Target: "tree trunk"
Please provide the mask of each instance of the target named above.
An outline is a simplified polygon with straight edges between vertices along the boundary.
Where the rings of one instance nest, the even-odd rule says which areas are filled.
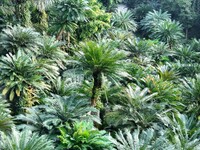
[[[60,41],[58,40],[60,40],[62,35],[64,31],[63,27],[58,34],[56,38],[56,40]]]
[[[186,30],[185,35],[187,41],[188,38],[188,28],[186,28]]]
[[[91,105],[91,106],[96,107],[97,102],[98,98],[99,97],[98,92],[101,88],[102,86],[102,82],[101,73],[97,71],[95,72],[93,72],[93,76],[94,82],[92,90]],[[100,112],[91,112],[91,115],[96,116],[98,116],[100,119]],[[94,126],[99,129],[101,128],[101,125],[99,123],[95,122],[94,121]]]
[[[97,92],[100,88],[101,89],[102,84],[101,81],[102,83],[101,77],[101,73],[97,71],[95,72],[93,72],[93,76],[94,82],[92,90],[91,105],[95,107],[96,105],[96,104],[98,97]]]
[[[20,105],[20,98],[16,96],[14,99],[15,100],[9,101],[11,110],[11,115],[16,116],[14,115],[19,115],[20,113],[21,111],[22,113],[22,107]]]

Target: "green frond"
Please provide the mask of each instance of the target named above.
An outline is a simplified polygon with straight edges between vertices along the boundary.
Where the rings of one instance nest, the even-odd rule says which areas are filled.
[[[193,114],[190,116],[185,115],[178,112],[171,114],[166,115],[168,114],[161,115],[159,116],[162,121],[164,124],[168,129],[167,135],[168,135],[170,142],[174,144],[176,149],[197,150],[200,146],[200,138],[199,140],[200,134],[200,123],[196,116]]]
[[[27,53],[29,54],[30,52],[33,53],[37,53],[38,47],[39,46],[41,45],[40,34],[35,31],[35,30],[31,28],[27,28],[17,25],[19,26],[12,26],[14,27],[9,26],[8,28],[4,29],[0,36],[1,41],[0,42],[0,46],[2,49],[1,55],[4,54],[9,53],[16,54],[18,50],[22,50]]]
[[[20,51],[18,51],[16,55],[8,54],[5,56],[1,57],[0,62],[0,67],[1,71],[0,76],[2,88],[2,94],[6,96],[9,100],[10,101],[22,99],[25,100],[20,104],[25,104],[26,106],[30,102],[32,103],[37,96],[37,92],[40,91],[44,91],[50,88],[49,87],[44,81],[44,77],[42,75],[44,71],[44,69],[40,67],[38,63],[34,58],[27,55]],[[32,98],[26,102],[25,98],[26,99],[25,97],[29,95],[29,93]],[[14,101],[11,106],[15,106]]]
[[[80,61],[82,66],[86,69],[92,73],[96,73],[95,72],[99,74],[103,73],[105,75],[113,74],[113,75],[118,73],[116,72],[122,72],[123,69],[120,70],[120,68],[123,68],[122,61],[125,58],[126,54],[122,52],[119,52],[112,47],[113,46],[105,43],[101,43],[99,44],[92,41],[91,41],[84,44],[82,42],[81,49],[81,50],[78,55],[79,57],[79,61]]]
[[[18,115],[16,116],[15,121],[17,121],[21,122],[20,124],[16,126],[18,130],[26,129],[30,131],[39,133],[40,135],[47,134],[49,138],[50,137],[54,136],[55,132],[56,132],[57,128],[60,124],[61,122],[59,118],[53,118],[52,115],[44,111],[44,110],[43,106],[42,106],[38,105],[40,106],[36,106],[29,108],[25,108],[25,109],[27,113]]]
[[[104,130],[99,131],[99,130],[94,128],[93,123],[91,122],[81,121],[83,122],[75,122],[72,126],[72,127],[68,124],[66,122],[66,125],[60,127],[59,129],[61,133],[62,134],[58,136],[61,142],[62,147],[67,149],[74,150],[80,149],[81,150],[113,150],[113,146],[111,142],[109,137]]]
[[[67,96],[71,95],[71,94],[76,92],[76,91],[79,87],[81,84],[82,83],[78,80],[77,82],[76,78],[79,78],[75,75],[77,74],[69,74],[72,75],[68,78],[61,78],[60,76],[56,79],[55,80],[53,83],[52,89],[52,93],[62,96]]]
[[[7,133],[8,133],[10,132],[12,127],[14,126],[11,115],[10,114],[11,112],[8,107],[9,107],[9,105],[5,100],[4,101],[2,96],[1,95],[0,98],[0,131]]]
[[[198,110],[199,112],[200,98],[200,75],[198,74],[194,77],[196,78],[191,79],[183,78],[185,79],[181,80],[183,84],[181,87],[183,91],[183,97],[186,103],[191,104],[191,101],[193,106],[192,108],[196,108],[197,110],[195,111],[199,114]]]
[[[179,22],[171,21],[167,21],[169,20],[165,21],[164,21],[158,24],[158,26],[152,34],[152,37],[158,39],[163,42],[164,42],[169,45],[170,48],[175,45],[176,45],[178,41],[184,37],[183,32],[183,30],[181,25]]]
[[[117,139],[112,139],[113,144],[114,143],[117,150],[156,150],[173,150],[175,149],[173,145],[171,144],[170,144],[165,135],[161,135],[163,134],[162,132],[164,131],[160,131],[160,134],[162,134],[158,136],[157,137],[155,132],[151,127],[150,129],[144,130],[140,131],[142,130],[137,129],[133,132],[131,134],[131,131],[127,129],[123,131],[121,130],[119,130],[119,132],[115,134],[115,138]]]
[[[44,38],[43,36],[43,41],[41,42],[41,46],[39,48],[38,52],[39,54],[37,56],[38,59],[45,59],[43,60],[47,59],[50,60],[50,61],[52,64],[55,63],[57,64],[59,68],[65,68],[64,63],[66,62],[66,58],[68,55],[65,51],[61,50],[61,48],[60,47],[64,44],[61,42],[57,41],[55,37],[49,37],[45,36]]]
[[[45,107],[44,105],[45,110],[47,113],[52,115],[52,118],[60,119],[62,123],[63,122],[72,122],[78,120],[93,120],[99,123],[100,123],[100,119],[96,116],[91,115],[90,113],[92,112],[96,112],[99,110],[97,110],[91,106],[89,100],[85,99],[75,95],[67,96],[51,95],[53,96],[45,99],[44,98],[45,103]]]
[[[13,128],[12,133],[10,136],[6,136],[3,134],[0,142],[0,146],[2,150],[23,150],[27,149],[36,150],[54,150],[54,147],[52,141],[47,139],[48,138],[44,135],[40,136],[37,134],[30,131],[25,130],[21,132],[17,131],[14,129]]]
[[[177,72],[171,68],[169,67],[171,66],[165,65],[161,66],[158,66],[156,69],[158,73],[160,79],[164,81],[168,80],[166,81],[172,81],[178,78],[178,72]]]
[[[146,16],[142,21],[141,19],[141,24],[143,27],[141,28],[147,32],[147,33],[151,33],[154,32],[154,31],[162,21],[169,21],[171,17],[170,14],[166,13],[168,12],[162,12],[161,10],[157,11],[155,10],[151,12],[146,13],[148,14]]]
[[[158,109],[157,110],[157,105],[154,101],[154,97],[158,94],[154,93],[150,95],[148,94],[149,90],[146,88],[141,90],[141,88],[137,86],[134,88],[130,86],[129,86],[121,92],[119,98],[116,99],[114,103],[115,104],[112,111],[107,113],[105,117],[106,122],[110,125],[116,127],[124,126],[128,126],[132,128],[136,126],[141,126],[144,128],[150,126],[157,121],[158,121],[158,117],[155,115],[159,112],[162,112],[162,107]]]
[[[137,28],[137,25],[135,21],[134,22],[133,13],[131,11],[127,10],[128,11],[123,12],[125,11],[116,11],[113,15],[112,20],[111,18],[111,23],[114,28],[117,28],[128,31],[132,31],[135,32]]]
[[[60,0],[32,0],[33,4],[35,5],[38,10],[42,11],[51,6],[55,3],[59,1]]]

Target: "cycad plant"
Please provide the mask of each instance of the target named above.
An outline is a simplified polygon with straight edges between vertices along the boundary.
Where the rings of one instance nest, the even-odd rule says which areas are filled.
[[[134,40],[128,39],[126,43],[125,42],[126,50],[131,52],[131,56],[139,57],[140,56],[144,56],[146,52],[151,51],[152,51],[152,48],[155,44],[156,46],[157,41],[149,40],[133,39]]]
[[[197,52],[200,52],[200,40],[195,38],[191,40],[190,43],[191,49],[192,49]]]
[[[21,132],[17,131],[14,128],[10,136],[5,136],[3,133],[0,143],[1,150],[36,150],[53,150],[54,148],[53,143],[50,139],[49,141],[45,135],[40,136],[36,133],[33,133],[30,131],[25,130]]]
[[[152,37],[158,39],[163,42],[164,42],[168,45],[170,49],[172,48],[179,43],[182,38],[183,38],[183,34],[182,29],[183,31],[181,24],[177,23],[179,22],[172,21],[166,20],[168,21],[163,21],[158,24],[158,26],[152,34]]]
[[[21,124],[17,126],[20,130],[21,129],[27,128],[28,130],[35,131],[41,134],[48,134],[49,137],[54,138],[55,138],[55,134],[57,133],[57,128],[58,126],[67,122],[71,124],[76,121],[84,120],[87,121],[94,121],[100,124],[100,119],[95,116],[90,115],[90,112],[97,112],[96,108],[91,107],[89,101],[86,99],[84,99],[74,95],[72,96],[66,96],[52,95],[52,97],[47,98],[46,97],[44,101],[45,105],[41,105],[35,106],[31,108],[26,108],[26,112],[29,112],[27,113],[18,115],[16,118],[17,121],[21,122]]]
[[[51,91],[54,95],[55,94],[62,96],[70,96],[71,94],[76,93],[77,89],[81,86],[81,82],[76,80],[75,78],[77,77],[76,74],[69,74],[72,75],[68,78],[64,77],[60,77],[60,76],[56,79],[53,81],[53,85],[51,87]]]
[[[60,124],[60,120],[56,118],[52,118],[52,115],[45,112],[43,107],[39,105],[40,106],[34,106],[30,108],[26,108],[26,112],[28,113],[21,114],[16,116],[15,121],[16,122],[20,122],[20,124],[16,125],[16,128],[20,130],[26,129],[33,132],[37,132],[40,135],[48,134],[46,135],[51,138],[55,138],[55,133],[57,132],[57,128]]]
[[[155,130],[151,128],[148,128],[150,129],[144,130],[137,129],[132,132],[130,130],[126,129],[124,131],[120,130],[115,135],[115,139],[112,139],[113,144],[114,143],[117,150],[157,150],[172,150],[176,149],[174,147],[169,141],[165,135],[165,131],[161,130],[160,132],[156,134]]]
[[[40,34],[35,31],[35,30],[31,28],[27,28],[17,25],[18,26],[9,27],[3,30],[3,31],[0,36],[0,46],[2,51],[0,52],[1,56],[3,54],[9,53],[16,54],[18,50],[22,50],[27,53],[28,53],[32,52],[37,53],[38,46],[42,45],[41,44],[41,40]]]
[[[160,79],[164,81],[173,81],[177,79],[178,79],[178,71],[177,73],[174,69],[173,71],[173,68],[168,65],[161,65],[163,66],[158,66],[156,69]]]
[[[128,126],[131,128],[138,126],[140,126],[144,128],[146,128],[153,125],[156,121],[158,121],[156,114],[162,112],[162,107],[161,105],[159,109],[157,109],[157,105],[159,105],[154,102],[155,93],[149,95],[148,92],[149,91],[147,88],[143,89],[137,86],[134,88],[129,85],[122,93],[121,91],[119,98],[116,98],[113,109],[112,111],[107,113],[106,116],[106,122],[110,125],[115,127],[118,126],[118,127],[123,126]]]
[[[77,95],[66,96],[52,95],[52,97],[46,98],[45,99],[45,105],[44,107],[47,114],[51,114],[52,116],[52,118],[56,118],[61,120],[61,122],[72,122],[77,120],[78,119],[89,120],[91,119],[96,121],[99,123],[101,122],[95,117],[90,115],[89,112],[94,111],[92,112],[97,112],[97,110],[89,105],[89,101],[87,99],[83,99]]]
[[[63,0],[59,2],[58,2],[52,10],[52,16],[56,16],[54,20],[52,20],[52,26],[50,29],[50,30],[58,35],[56,36],[57,40],[59,40],[63,39],[67,40],[69,46],[72,34],[78,26],[77,23],[79,21],[81,22],[86,21],[86,10],[90,9],[90,6],[88,5],[88,1],[82,0],[75,0],[77,1],[71,0]]]
[[[175,113],[162,115],[160,115],[160,119],[162,120],[164,124],[167,128],[168,129],[167,133],[168,139],[169,139],[171,143],[173,143],[176,149],[193,150],[198,150],[200,146],[200,123],[196,116],[194,114],[190,116],[185,115],[178,112]]]
[[[44,82],[42,74],[44,70],[40,68],[36,60],[20,51],[18,51],[16,55],[8,54],[0,59],[0,67],[1,71],[0,75],[2,89],[2,94],[6,96],[9,101],[12,102],[11,108],[14,113],[18,111],[19,107],[19,106],[32,105],[37,98],[37,91],[43,91],[49,88],[47,84]],[[19,101],[22,100],[24,101]]]
[[[41,44],[41,45],[38,52],[40,53],[37,56],[38,59],[43,59],[45,61],[46,59],[50,61],[52,64],[55,63],[59,66],[57,67],[64,68],[64,64],[67,54],[65,51],[61,50],[61,48],[60,47],[64,44],[62,43],[58,41],[57,41],[55,37],[52,37],[44,36],[42,41]]]
[[[113,150],[113,145],[111,142],[109,137],[104,130],[100,131],[94,127],[92,122],[81,121],[83,122],[76,122],[71,126],[67,123],[59,128],[61,135],[58,136],[60,140],[62,149],[79,150],[77,149],[84,150]]]
[[[183,85],[182,86],[183,93],[183,97],[185,101],[185,103],[190,105],[194,107],[191,108],[197,108],[195,109],[198,114],[199,114],[200,106],[200,76],[198,73],[194,78],[190,79],[185,78],[185,79],[182,80]]]
[[[158,77],[148,76],[146,78],[142,79],[143,85],[144,86],[148,88],[150,93],[156,93],[158,94],[154,97],[157,102],[164,102],[167,106],[167,107],[169,106],[173,108],[182,109],[183,107],[183,105],[181,99],[181,90],[171,81],[164,80],[166,81],[164,81]],[[161,75],[164,77],[162,78],[166,78],[166,75]]]
[[[198,56],[200,53],[200,52],[198,52],[194,51],[192,46],[180,46],[180,47],[176,49],[175,54],[175,55],[177,58],[179,60],[183,63],[195,63],[197,61],[198,63]]]
[[[120,29],[128,31],[134,31],[132,32],[136,31],[137,25],[133,18],[133,13],[129,10],[128,10],[124,12],[125,11],[118,11],[120,10],[116,11],[113,15],[112,20],[111,18],[111,23],[114,28]]]
[[[153,10],[155,11],[149,12],[147,13],[146,17],[142,20],[141,21],[142,29],[146,31],[146,32],[151,34],[152,33],[153,33],[158,26],[162,21],[169,21],[171,17],[170,14],[169,14],[166,12],[162,12],[161,10],[157,11]]]
[[[92,91],[91,104],[92,106],[96,106],[97,98],[98,98],[97,94],[98,90],[100,90],[102,86],[102,73],[106,76],[111,79],[118,78],[123,75],[127,75],[127,73],[123,70],[122,59],[125,58],[125,54],[123,52],[119,52],[115,50],[113,46],[105,43],[101,43],[99,44],[91,41],[81,45],[82,52],[81,50],[78,56],[81,65],[90,75],[91,73],[94,82]]]
[[[168,45],[163,42],[161,42],[157,40],[154,41],[156,41],[154,45],[152,45],[149,49],[148,48],[146,53],[149,57],[150,55],[154,61],[155,59],[155,63],[158,64],[160,62],[168,62],[169,60],[169,58],[174,57],[175,54],[173,50],[169,49]]]

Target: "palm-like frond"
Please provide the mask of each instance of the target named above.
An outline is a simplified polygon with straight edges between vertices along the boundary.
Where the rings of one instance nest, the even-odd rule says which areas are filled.
[[[34,29],[30,28],[25,28],[18,25],[18,26],[9,27],[9,28],[3,30],[0,37],[1,40],[0,45],[1,46],[3,51],[2,50],[1,54],[5,54],[9,52],[16,54],[16,53],[18,50],[22,50],[28,53],[32,52],[37,53],[38,46],[41,45],[40,38],[40,34],[35,31]]]
[[[52,118],[60,119],[62,123],[63,122],[72,122],[78,120],[93,120],[99,123],[100,123],[100,121],[97,117],[90,115],[90,112],[97,112],[97,110],[95,108],[91,107],[89,102],[87,99],[79,98],[79,97],[74,95],[70,96],[66,96],[52,95],[52,97],[48,98],[45,99],[46,105],[44,106],[46,113],[52,115]]]
[[[76,148],[83,150],[94,150],[92,149],[98,150],[102,150],[106,149],[107,150],[111,150],[113,149],[113,145],[110,140],[109,137],[104,130],[99,131],[98,129],[94,128],[93,124],[92,122],[80,121],[82,122],[77,122],[73,123],[72,127],[67,123],[66,122],[65,126],[61,126],[59,129],[62,135],[58,136],[61,142],[61,146],[62,146],[67,149],[74,150],[78,149]]]
[[[125,59],[125,53],[121,52],[117,52],[117,51],[113,49],[112,45],[110,45],[105,43],[101,43],[99,44],[91,41],[81,45],[82,51],[80,51],[78,55],[79,59],[80,62],[83,68],[87,70],[91,73],[96,73],[100,74],[102,73],[106,75],[114,75],[112,76],[119,74],[118,75],[123,72],[122,69],[123,68],[122,61],[124,57]]]
[[[167,102],[168,106],[172,105],[174,107],[176,105],[183,105],[180,102],[181,97],[181,93],[180,89],[173,84],[173,82],[169,81],[166,80],[166,81],[161,80],[161,79],[150,76],[149,76],[141,80],[144,82],[144,86],[149,88],[150,93],[157,93],[157,94],[154,98],[159,102]]]
[[[46,59],[51,60],[52,63],[56,63],[60,68],[64,68],[64,62],[67,60],[65,60],[67,55],[68,54],[60,49],[61,45],[62,45],[64,44],[58,41],[56,41],[55,37],[46,37],[48,36],[44,37],[40,47],[38,51],[39,53],[37,57],[39,59]]]
[[[175,55],[181,62],[188,63],[195,63],[193,62],[198,61],[198,57],[200,53],[200,52],[198,52],[194,51],[192,46],[183,46],[185,47],[180,47],[176,49],[175,54]]]
[[[91,41],[88,42],[81,45],[82,51],[80,51],[77,54],[79,64],[86,70],[88,74],[92,75],[93,80],[94,82],[92,90],[91,103],[94,106],[96,106],[96,103],[99,96],[96,92],[101,89],[102,85],[102,75],[104,75],[110,79],[111,80],[115,82],[116,79],[120,79],[122,77],[130,77],[128,73],[125,70],[123,66],[123,58],[125,57],[125,53],[124,52],[120,52],[115,49],[115,45],[111,43],[103,43],[103,42],[99,44],[95,42]]]
[[[33,4],[37,7],[37,9],[41,11],[44,10],[49,7],[53,5],[54,3],[60,1],[58,0],[31,0]]]
[[[8,107],[9,106],[7,102],[4,100],[3,99],[1,95],[0,97],[0,131],[5,132],[5,133],[10,132],[12,127],[13,127],[14,124],[13,123],[12,118],[10,114],[10,111]]]
[[[129,31],[127,31],[119,29],[110,29],[112,30],[108,30],[107,34],[103,35],[103,38],[108,39],[112,39],[114,41],[118,42],[120,45],[120,47],[123,47],[127,40],[134,38],[132,37],[132,33]]]
[[[158,24],[158,26],[152,34],[152,38],[153,37],[160,40],[161,41],[167,43],[170,47],[170,48],[175,45],[176,45],[178,41],[182,38],[183,38],[182,27],[178,22],[172,21],[167,21],[169,20],[165,21],[164,21]]]
[[[162,12],[161,10],[157,11],[154,10],[153,12],[149,12],[146,16],[141,22],[141,25],[144,27],[142,28],[148,32],[146,33],[153,33],[154,31],[162,21],[166,21],[167,20],[169,21],[171,17],[170,14],[169,14],[166,12]]]
[[[175,53],[173,50],[169,49],[168,45],[162,42],[158,42],[156,39],[154,46],[153,44],[150,48],[147,49],[147,55],[151,56],[153,60],[157,61],[155,62],[165,61],[165,62],[169,60],[169,57],[174,57]]]
[[[137,27],[137,25],[133,18],[133,13],[130,11],[128,10],[124,12],[122,11],[117,11],[114,13],[112,18],[111,21],[113,27],[128,31],[134,31],[132,32],[136,31]]]
[[[108,124],[115,126],[125,125],[126,126],[133,127],[137,125],[144,127],[150,126],[157,120],[156,113],[157,113],[163,109],[157,110],[156,105],[157,104],[152,101],[154,101],[153,97],[157,94],[156,93],[149,95],[148,94],[148,89],[146,88],[142,90],[138,87],[137,86],[134,90],[131,86],[128,86],[120,95],[121,99],[118,98],[116,102],[114,103],[118,104],[114,106],[113,111],[106,114],[106,120]]]
[[[36,131],[40,133],[41,134],[47,134],[47,132],[49,136],[53,136],[56,132],[56,128],[61,124],[65,123],[66,122],[71,123],[78,120],[87,120],[85,121],[93,120],[96,122],[100,123],[100,119],[94,116],[90,115],[90,112],[97,112],[97,110],[89,105],[89,103],[86,99],[78,98],[78,96],[69,96],[71,97],[66,96],[52,95],[52,97],[44,99],[45,105],[41,105],[35,106],[31,108],[26,108],[26,111],[29,113],[18,115],[16,119],[17,120],[23,123],[17,127],[20,129],[22,129],[26,128],[32,131]]]
[[[200,52],[200,40],[195,38],[191,40],[190,45],[191,49],[197,52]]]
[[[48,140],[46,136],[44,135],[40,136],[37,134],[30,131],[24,130],[26,131],[21,132],[14,130],[13,130],[11,135],[9,136],[5,136],[4,133],[0,142],[0,146],[2,150],[13,150],[17,149],[22,150],[28,149],[35,150],[53,150],[54,148],[52,141]]]
[[[183,94],[184,100],[185,98],[186,103],[194,105],[195,107],[199,108],[197,110],[197,114],[198,112],[198,111],[200,108],[197,107],[199,107],[200,105],[200,76],[198,73],[195,78],[191,79],[188,79],[186,78],[182,80],[183,85],[182,86]],[[196,105],[198,106],[195,106]]]
[[[90,9],[89,4],[88,6],[88,1],[82,0],[75,0],[77,1],[71,0],[62,0],[54,6],[52,10],[53,10],[51,16],[55,16],[53,17],[57,18],[52,21],[52,26],[50,29],[52,32],[57,33],[59,38],[64,32],[68,32],[73,33],[78,26],[77,23],[79,21],[81,22],[86,21],[86,10]],[[72,36],[71,33],[70,36]]]
[[[36,60],[26,55],[22,52],[18,51],[16,55],[8,54],[0,59],[1,77],[1,84],[3,88],[2,94],[6,95],[10,101],[14,100],[15,98],[20,99],[18,98],[24,99],[27,94],[31,94],[34,98],[37,94],[37,90],[42,91],[43,91],[49,88],[47,84],[44,82],[42,74],[44,70],[40,68]]]
[[[178,78],[178,72],[177,72],[171,68],[169,67],[171,66],[165,65],[161,66],[158,66],[156,69],[158,73],[160,79],[164,81],[168,80],[166,81],[172,81]]]
[[[75,21],[84,21],[86,19],[85,16],[85,10],[91,9],[90,8],[88,4],[88,1],[82,0],[76,0],[78,1],[70,0],[66,0],[62,1],[62,0],[61,1],[58,6],[57,8],[63,12],[64,12],[62,17],[66,19],[65,20],[77,22]]]
[[[41,68],[43,70],[41,74],[42,74],[45,79],[47,79],[46,82],[49,83],[54,81],[59,75],[59,68],[57,64],[55,64],[53,60],[47,59],[39,59],[38,57],[37,61],[38,65],[38,68]]]
[[[174,146],[171,144],[169,142],[164,134],[164,132],[162,131],[160,131],[161,136],[156,136],[155,132],[151,127],[150,129],[144,130],[142,132],[138,129],[131,133],[131,131],[127,129],[125,131],[121,131],[121,130],[117,133],[116,134],[116,139],[112,139],[113,143],[114,143],[117,150],[156,150],[174,150]]]
[[[39,133],[40,135],[47,134],[48,134],[48,137],[50,137],[54,134],[55,134],[57,128],[60,124],[62,122],[57,118],[52,118],[52,115],[45,112],[43,106],[42,106],[38,105],[40,106],[35,106],[30,108],[26,108],[26,111],[27,113],[16,116],[15,121],[19,121],[22,123],[18,125],[17,124],[17,128],[21,130],[24,129],[26,129],[35,132]]]
[[[14,7],[13,6],[1,5],[0,6],[0,14],[2,14],[6,16],[9,15],[13,15],[14,13]]]
[[[127,50],[131,51],[133,54],[134,55],[137,57],[140,53],[141,56],[143,54],[156,44],[156,41],[148,40],[143,40],[133,39],[135,40],[128,39],[127,43],[126,41],[126,46]]]
[[[183,114],[177,113],[174,114],[170,115],[160,115],[160,118],[169,130],[168,131],[169,140],[174,144],[176,149],[197,150],[198,150],[200,146],[200,123],[198,119],[196,118],[194,114],[189,117]]]
[[[74,78],[78,76],[73,75],[75,76],[72,75],[74,74],[71,74],[72,76],[68,78],[64,78],[58,77],[58,78],[54,80],[52,88],[52,93],[55,94],[62,96],[68,96],[75,92],[76,92],[76,91],[79,87],[81,84],[81,82],[75,80]]]
[[[180,73],[178,74],[182,76],[180,77],[194,77],[195,75],[200,73],[200,64],[198,63],[186,63],[179,61],[175,61],[177,62],[172,64],[172,65],[175,71],[176,70]]]

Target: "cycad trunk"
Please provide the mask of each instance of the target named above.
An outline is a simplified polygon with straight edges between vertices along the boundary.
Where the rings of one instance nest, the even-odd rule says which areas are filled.
[[[19,113],[22,112],[22,108],[20,106],[20,98],[16,96],[14,99],[15,100],[9,101],[10,103],[11,113],[13,116],[21,114]]]
[[[96,92],[100,89],[101,89],[102,84],[101,73],[97,71],[95,72],[93,72],[93,76],[94,82],[92,91],[91,104],[92,106],[96,107],[97,99],[98,101],[98,92]]]
[[[93,107],[96,107],[98,98],[99,96],[99,92],[97,92],[101,89],[102,85],[102,82],[101,73],[97,71],[95,72],[93,72],[93,76],[94,82],[92,91],[91,104]],[[90,113],[94,116],[98,116],[100,119],[100,112],[92,112]],[[99,129],[101,128],[101,125],[96,122],[94,122],[94,126]]]
[[[62,35],[64,31],[64,28],[62,28],[59,32],[56,38],[57,41],[58,39],[58,41],[62,39]]]
[[[185,35],[187,41],[188,39],[188,28],[185,29]]]

